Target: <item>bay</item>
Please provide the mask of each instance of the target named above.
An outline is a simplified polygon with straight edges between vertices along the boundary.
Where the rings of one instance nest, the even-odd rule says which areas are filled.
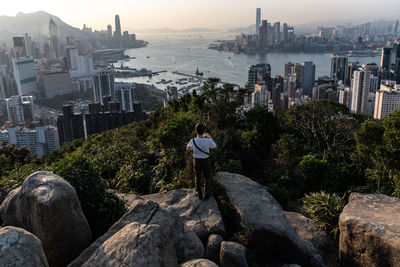
[[[226,82],[234,83],[243,87],[247,80],[247,72],[249,65],[261,63],[270,63],[272,70],[272,75],[283,75],[284,68],[284,64],[290,61],[294,63],[308,61],[313,61],[316,66],[316,78],[330,74],[330,53],[292,53],[274,52],[266,54],[234,54],[230,52],[221,52],[208,49],[208,45],[220,38],[232,39],[233,35],[215,33],[211,34],[207,33],[184,33],[186,34],[164,35],[165,34],[156,35],[142,36],[142,38],[149,42],[148,46],[144,48],[127,50],[124,54],[136,58],[117,62],[118,67],[121,63],[125,66],[138,69],[145,68],[153,71],[161,71],[166,70],[167,72],[151,78],[145,77],[138,77],[118,80],[134,81],[139,83],[152,84],[161,89],[165,89],[167,85],[163,84],[155,84],[163,79],[175,81],[183,76],[172,74],[172,71],[176,71],[194,75],[197,68],[204,73],[204,77],[217,77]],[[354,57],[349,59],[350,62],[359,62],[360,64],[374,62],[379,65],[380,57]]]

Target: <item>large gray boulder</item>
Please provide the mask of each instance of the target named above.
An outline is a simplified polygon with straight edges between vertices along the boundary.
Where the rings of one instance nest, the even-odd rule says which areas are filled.
[[[290,223],[295,229],[300,236],[304,239],[312,243],[322,257],[326,266],[333,267],[337,267],[337,258],[338,248],[337,244],[332,237],[322,230],[310,219],[306,217],[301,214],[293,212],[285,212],[285,214]]]
[[[219,263],[220,250],[221,244],[223,240],[223,237],[219,235],[213,234],[209,236],[206,247],[206,253],[205,258],[209,259],[214,262]]]
[[[243,246],[237,243],[233,242],[228,242],[224,241],[221,243],[220,256],[220,263],[221,267],[248,267],[248,265],[246,259],[246,248]]]
[[[139,197],[130,204],[131,209],[102,236],[99,238],[86,249],[68,266],[113,266],[114,262],[118,266],[177,266],[184,258],[184,226],[177,214],[168,212],[162,208],[155,202],[145,200]],[[142,262],[135,257],[145,257],[140,255],[146,255],[146,261]],[[166,255],[158,251],[159,250],[165,250]],[[155,246],[157,250],[150,249],[151,246]]]
[[[10,192],[0,207],[0,216],[4,226],[8,225],[13,226],[20,227],[32,233],[40,239],[48,261],[50,266],[65,266],[80,254],[91,242],[91,231],[81,208],[75,189],[66,181],[60,177],[50,172],[36,172],[28,177],[23,183],[22,186]]]
[[[48,267],[48,263],[39,239],[35,236],[23,229],[10,226],[6,226],[8,227],[0,228],[0,266],[6,267],[9,266],[42,267]]]
[[[173,239],[174,232],[166,231],[163,226],[156,224],[141,224],[134,222],[125,226],[104,242],[91,256],[82,266],[144,266],[178,266],[178,259],[175,252],[174,243],[169,241]]]
[[[205,242],[210,234],[216,234],[225,235],[225,229],[222,217],[215,199],[212,197],[207,200],[200,200],[196,195],[194,189],[181,189],[172,191],[166,194],[156,194],[145,196],[143,198],[157,202],[161,207],[170,212],[174,212],[179,214],[185,225],[194,231],[199,237],[199,238]]]
[[[184,228],[184,235],[183,239],[184,245],[184,252],[183,261],[187,261],[192,259],[196,259],[203,258],[205,251],[204,247],[201,241],[197,235],[196,236],[195,232],[186,226]]]
[[[339,248],[339,253],[340,259],[345,266],[400,266],[400,199],[379,194],[368,194],[352,193],[349,198],[349,202],[345,207],[339,218],[340,235]]]
[[[325,266],[321,257],[311,243],[302,239],[288,221],[281,207],[273,197],[269,193],[266,188],[246,177],[241,175],[224,172],[218,172],[215,179],[217,190],[223,194],[231,206],[232,212],[232,227],[238,231],[242,231],[246,229],[248,233],[247,248],[257,252],[257,261],[267,262],[270,256],[277,257],[288,263],[296,263],[305,266]]]
[[[207,259],[195,259],[188,261],[181,264],[180,267],[218,267],[218,265],[211,261]]]

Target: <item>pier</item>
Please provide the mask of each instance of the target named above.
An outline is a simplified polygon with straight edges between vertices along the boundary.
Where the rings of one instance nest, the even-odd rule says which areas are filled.
[[[209,79],[204,77],[188,74],[183,73],[176,71],[172,71],[173,74],[189,77],[201,80],[204,81]],[[218,83],[224,84],[228,84],[232,85],[237,86],[236,84],[221,81]]]

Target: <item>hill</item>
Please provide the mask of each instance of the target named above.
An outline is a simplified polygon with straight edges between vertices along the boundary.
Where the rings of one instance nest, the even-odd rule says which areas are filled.
[[[18,13],[15,17],[9,16],[0,16],[0,41],[11,42],[13,36],[22,36],[26,33],[30,34],[33,37],[38,39],[47,38],[49,29],[48,28],[50,17],[55,21],[58,27],[59,33],[61,38],[64,38],[66,36],[78,36],[83,37],[84,35],[80,29],[72,27],[66,23],[56,16],[55,16],[43,11],[40,11],[32,13]]]

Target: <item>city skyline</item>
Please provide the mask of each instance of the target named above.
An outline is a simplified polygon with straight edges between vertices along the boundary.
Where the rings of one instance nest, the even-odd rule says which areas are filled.
[[[370,0],[366,1],[356,0],[351,2],[343,0],[332,2],[310,0],[300,1],[287,0],[266,2],[257,0],[251,0],[242,4],[237,2],[233,7],[231,2],[223,0],[217,2],[208,0],[198,1],[193,1],[189,4],[178,0],[161,1],[157,0],[135,3],[122,0],[113,1],[113,5],[108,1],[103,0],[97,1],[80,1],[74,0],[68,1],[55,1],[45,0],[32,2],[25,0],[17,0],[10,4],[2,7],[0,15],[13,16],[20,12],[29,13],[43,10],[61,18],[67,23],[76,27],[81,28],[83,24],[98,30],[106,28],[108,24],[114,25],[114,14],[119,14],[121,18],[121,26],[129,30],[139,30],[155,28],[171,28],[179,30],[196,27],[203,27],[217,29],[224,29],[254,25],[256,8],[262,8],[262,18],[271,21],[286,21],[290,24],[297,25],[329,20],[348,20],[362,18],[379,18],[376,11],[383,6],[387,7],[385,13],[381,18],[393,19],[397,18],[396,10],[400,10],[400,2],[393,0],[374,1]],[[95,6],[96,17],[87,15],[92,14]]]

